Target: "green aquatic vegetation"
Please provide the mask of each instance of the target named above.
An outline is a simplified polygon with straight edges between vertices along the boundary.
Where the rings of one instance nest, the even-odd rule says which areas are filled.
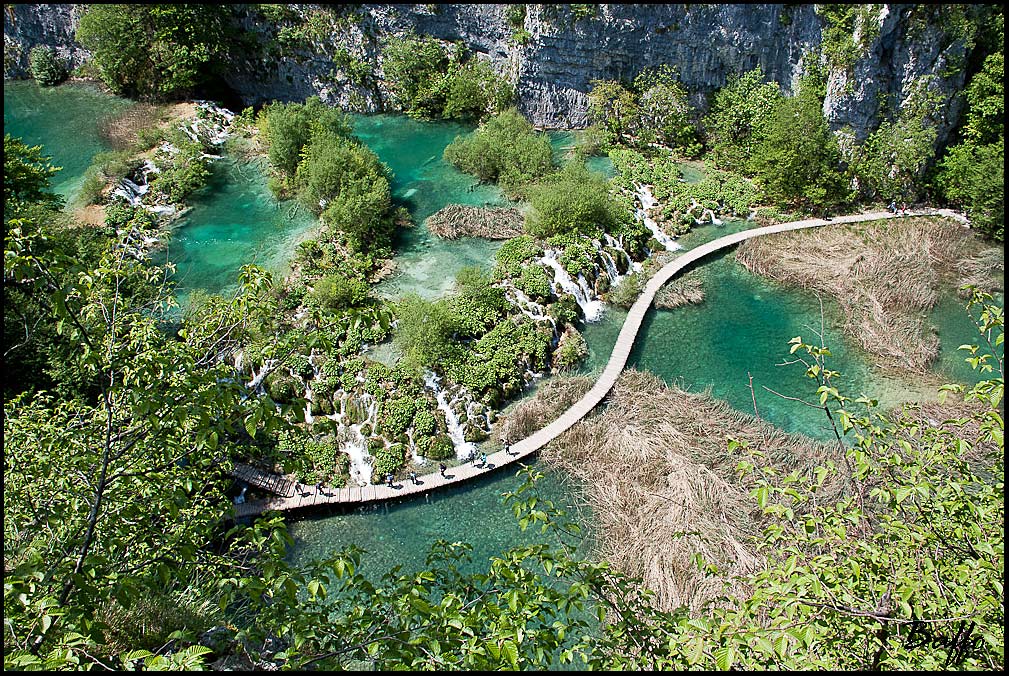
[[[549,173],[553,167],[553,152],[546,134],[537,133],[525,117],[515,109],[511,108],[491,118],[470,135],[458,137],[444,149],[444,159],[462,171],[476,176],[483,182],[498,182],[505,191],[513,195],[518,195],[526,184]]]
[[[445,434],[441,434],[430,437],[418,439],[418,451],[420,455],[432,460],[446,460],[455,458],[455,450],[454,445],[450,437]]]
[[[524,263],[543,254],[543,249],[531,235],[522,235],[505,241],[495,255],[496,260],[495,277],[500,278],[517,276],[522,273]]]
[[[590,234],[613,227],[628,217],[610,195],[608,181],[596,173],[589,170],[582,162],[571,161],[560,170],[528,188],[527,192],[531,209],[527,214],[525,228],[528,233],[539,238],[546,238],[559,234],[577,232]]]
[[[367,283],[357,277],[350,277],[344,274],[336,273],[325,276],[314,283],[310,299],[318,306],[330,311],[337,311],[358,306],[366,302],[370,296],[370,288]]]

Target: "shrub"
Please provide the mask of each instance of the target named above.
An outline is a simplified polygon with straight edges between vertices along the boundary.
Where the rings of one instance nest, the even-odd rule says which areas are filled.
[[[335,273],[322,278],[316,281],[311,295],[313,302],[320,307],[334,312],[348,308],[360,306],[368,299],[370,288],[365,281],[339,273]]]
[[[64,63],[56,54],[55,50],[51,46],[37,45],[29,52],[29,71],[32,77],[42,86],[52,86],[60,83],[67,77],[68,73]]]
[[[551,296],[552,290],[549,278],[545,269],[539,265],[528,265],[523,269],[519,278],[515,283],[515,286],[529,297],[535,299],[545,299]]]
[[[420,409],[414,414],[413,422],[414,432],[415,436],[425,436],[433,434],[436,430],[437,422],[433,413],[426,409]]]
[[[369,443],[369,451],[375,460],[372,481],[376,483],[382,483],[385,479],[386,475],[390,473],[395,474],[406,465],[405,447],[401,444],[396,443],[386,447],[381,440],[374,440]]]
[[[601,228],[605,230],[618,224],[624,217],[621,209],[609,194],[608,182],[598,174],[588,170],[582,162],[572,161],[560,171],[543,181],[531,187],[528,191],[531,209],[527,216],[525,227],[528,233],[537,237],[544,238],[561,233],[576,232],[594,232]]]
[[[493,117],[469,136],[456,138],[444,151],[444,159],[462,171],[475,175],[482,181],[490,182],[497,181],[508,193],[517,194],[525,184],[548,173],[553,168],[552,149],[545,135],[536,133],[531,125],[514,107]]]
[[[442,434],[431,438],[423,455],[432,460],[443,460],[450,459],[455,457],[455,450],[453,442],[449,436]]]
[[[133,4],[90,5],[80,19],[76,32],[77,40],[92,53],[92,64],[102,81],[118,94],[136,98],[168,99],[187,96],[211,74],[211,69],[228,50],[227,25],[231,10],[228,6],[219,4],[175,4],[155,5]]]
[[[534,258],[543,254],[543,249],[534,238],[528,235],[524,235],[507,240],[496,252],[496,275],[500,277],[513,277],[520,274],[522,270],[522,264]]]

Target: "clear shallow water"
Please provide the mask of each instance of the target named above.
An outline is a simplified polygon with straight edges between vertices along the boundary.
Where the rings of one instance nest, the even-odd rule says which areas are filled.
[[[296,542],[290,553],[291,562],[300,564],[335,552],[351,544],[356,544],[369,552],[363,559],[362,573],[375,580],[395,565],[402,565],[405,572],[423,569],[430,545],[438,539],[473,544],[472,562],[467,568],[470,573],[485,569],[488,559],[516,546],[547,541],[537,528],[522,532],[510,508],[504,504],[502,494],[516,490],[523,482],[516,475],[516,469],[506,468],[462,486],[434,492],[426,497],[395,503],[362,506],[345,513],[311,516],[296,520],[288,526]],[[537,483],[538,494],[575,517],[574,493],[564,486],[562,477],[539,466],[546,476]],[[582,525],[588,519],[574,519]]]
[[[714,394],[742,411],[753,411],[746,371],[753,375],[760,415],[785,429],[823,436],[821,413],[781,400],[761,389],[762,384],[787,394],[801,393],[805,380],[800,369],[776,367],[788,353],[787,341],[795,335],[812,336],[807,326],[819,327],[819,306],[814,297],[760,281],[732,262],[731,251],[692,272],[704,276],[707,301],[699,306],[650,312],[629,363],[699,391],[710,385]],[[430,543],[439,538],[471,542],[478,563],[518,543],[537,541],[536,533],[522,533],[499,495],[520,485],[512,470],[503,470],[472,484],[401,504],[361,508],[343,513],[305,518],[292,523],[294,560],[331,553],[353,542],[372,552],[365,559],[366,573],[377,576],[393,565],[419,569]],[[395,171],[394,195],[408,207],[420,225],[402,233],[397,246],[400,274],[382,284],[380,291],[395,297],[411,290],[431,298],[450,290],[456,272],[465,265],[490,266],[499,243],[478,239],[447,241],[431,237],[422,221],[446,204],[498,205],[507,203],[495,186],[482,186],[442,161],[444,146],[471,128],[449,123],[425,123],[394,116],[357,117],[355,133]],[[201,288],[221,292],[236,284],[239,266],[254,261],[280,272],[298,239],[311,231],[314,219],[292,201],[280,204],[273,200],[260,167],[225,158],[215,163],[212,183],[192,200],[193,206],[167,249],[184,289]],[[41,144],[65,170],[56,176],[56,190],[72,195],[94,153],[107,148],[97,134],[100,117],[130,104],[87,87],[68,86],[42,91],[32,83],[5,82],[5,131],[22,135],[28,143]],[[939,369],[965,379],[971,374],[955,347],[978,338],[954,294],[946,295],[933,313],[943,347]],[[828,321],[827,338],[846,391],[895,396],[904,386],[878,378]],[[587,371],[603,368],[626,313],[609,307],[603,321],[584,328],[591,352]],[[737,220],[721,226],[701,226],[679,239],[686,249],[750,226]],[[549,472],[539,490],[568,506],[575,493]],[[559,157],[572,139],[564,133],[550,134]],[[613,168],[602,157],[589,166],[608,174]]]
[[[193,289],[204,289],[210,293],[224,294],[236,288],[241,267],[248,263],[254,263],[273,272],[278,283],[285,272],[298,242],[311,234],[318,223],[315,217],[294,200],[278,202],[268,188],[265,165],[262,161],[244,162],[227,156],[211,164],[212,175],[209,183],[190,198],[191,209],[174,224],[170,242],[162,255],[176,264],[174,279],[177,283],[179,303],[183,305]]]
[[[42,145],[44,154],[51,156],[53,165],[63,169],[50,180],[53,190],[71,201],[81,186],[84,174],[96,154],[110,149],[110,144],[98,133],[102,119],[121,113],[132,105],[130,101],[103,93],[94,85],[73,83],[51,88],[38,87],[34,81],[4,80],[4,133],[22,138],[27,145]]]
[[[776,396],[764,388],[813,401],[815,389],[801,365],[778,366],[789,359],[789,340],[798,334],[811,343],[820,329],[820,304],[814,294],[792,289],[754,276],[734,262],[734,249],[708,258],[685,273],[703,280],[705,302],[672,310],[649,310],[628,361],[628,366],[652,372],[666,381],[696,392],[711,387],[711,393],[741,411],[753,414],[755,397],[758,415],[785,430],[824,439],[833,437],[823,412]],[[870,357],[840,330],[842,323],[837,303],[824,297],[824,341],[833,354],[827,365],[842,374],[835,383],[848,397],[865,394],[879,400],[881,407],[935,398],[934,387],[913,385],[914,375],[907,382],[872,366]],[[967,383],[977,382],[978,376],[963,360],[965,354],[955,349],[962,343],[977,343],[979,336],[954,291],[945,289],[930,317],[940,337],[940,356],[933,368],[942,378]],[[603,320],[583,330],[591,353],[582,371],[596,374],[605,366],[627,312],[609,307]],[[722,236],[747,229],[754,224],[730,220],[722,226],[700,226],[678,239],[687,250]],[[753,396],[749,387],[749,376],[753,377]]]
[[[460,172],[442,159],[445,147],[459,135],[469,134],[474,127],[455,123],[418,121],[404,116],[382,115],[367,116],[355,115],[353,119],[354,132],[394,173],[392,188],[394,198],[408,208],[416,223],[415,227],[401,230],[396,240],[396,274],[377,285],[377,292],[394,299],[412,292],[427,298],[439,297],[451,291],[456,274],[464,267],[477,265],[488,269],[493,265],[494,255],[502,243],[479,238],[444,240],[432,235],[423,223],[427,218],[448,204],[462,204],[474,206],[502,206],[510,204],[495,185],[479,185],[474,177]]]

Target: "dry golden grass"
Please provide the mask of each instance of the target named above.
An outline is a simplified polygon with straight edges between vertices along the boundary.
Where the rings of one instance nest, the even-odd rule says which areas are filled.
[[[836,457],[836,450],[800,436],[788,435],[707,395],[692,394],[668,386],[652,374],[630,371],[623,373],[608,398],[606,407],[580,422],[541,452],[541,458],[580,480],[594,515],[600,556],[627,574],[640,577],[656,594],[655,605],[666,610],[685,605],[694,610],[723,593],[723,582],[734,574],[750,572],[761,564],[753,546],[760,533],[761,518],[749,493],[749,482],[738,479],[735,469],[742,456],[731,456],[727,449],[727,433],[766,453],[769,464],[806,473],[827,459]],[[505,424],[527,433],[544,426],[588,389],[591,382],[584,378],[556,378],[545,384],[533,399],[517,407]],[[696,552],[718,565],[722,574],[712,577],[698,572],[692,558]]]
[[[165,112],[165,108],[147,103],[136,103],[120,114],[103,120],[99,123],[99,132],[111,145],[116,150],[131,150],[138,140],[138,132],[157,125],[161,116]]]
[[[653,302],[655,307],[661,309],[672,309],[686,305],[703,303],[705,296],[701,280],[696,277],[687,276],[675,279],[663,286],[656,295]]]
[[[428,218],[426,224],[432,234],[445,239],[455,239],[461,237],[480,237],[490,239],[508,239],[523,234],[523,216],[518,209],[507,207],[480,207],[457,204],[450,204]]]
[[[971,282],[990,288],[996,283],[991,271],[1002,268],[1003,251],[982,245],[973,233],[947,218],[916,217],[790,232],[747,240],[737,248],[736,259],[753,273],[837,298],[846,319],[844,328],[865,350],[879,358],[883,366],[924,372],[938,354],[938,339],[926,316],[937,299],[941,281],[954,285]]]

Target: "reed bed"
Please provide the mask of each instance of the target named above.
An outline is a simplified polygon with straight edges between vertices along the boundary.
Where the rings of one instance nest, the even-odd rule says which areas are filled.
[[[937,356],[940,343],[926,316],[937,300],[941,280],[946,279],[957,285],[981,282],[987,289],[999,284],[992,272],[1002,269],[1003,252],[983,246],[972,233],[951,220],[935,217],[916,217],[837,227],[796,231],[747,240],[737,248],[736,259],[754,274],[837,298],[844,318],[844,330],[886,367],[924,372]]]
[[[755,571],[763,561],[754,550],[764,521],[749,493],[754,480],[738,478],[735,466],[744,457],[727,452],[727,432],[766,454],[766,462],[778,468],[807,473],[830,457],[836,459],[839,451],[806,438],[784,433],[705,394],[691,394],[669,386],[653,375],[632,370],[623,373],[607,399],[607,406],[581,421],[543,450],[541,458],[578,479],[585,488],[585,497],[595,515],[599,555],[629,575],[643,578],[646,586],[656,592],[655,606],[668,610],[685,605],[694,610],[723,594],[731,576]],[[586,378],[556,378],[542,387],[535,397],[516,408],[507,422],[529,432],[546,425],[592,385]],[[698,571],[693,558],[696,553],[719,566],[720,574],[712,577]],[[728,591],[735,595],[744,591],[732,586]],[[839,493],[842,481],[831,488]]]
[[[161,107],[147,103],[136,103],[120,114],[103,119],[99,124],[99,134],[109,142],[114,150],[131,150],[137,144],[142,142],[141,135],[153,128],[157,128],[159,119],[164,111]]]
[[[427,219],[426,224],[432,234],[445,239],[455,239],[461,237],[480,237],[488,239],[509,239],[523,234],[523,216],[519,210],[507,207],[479,207],[455,204],[445,206]]]
[[[705,295],[701,280],[690,275],[686,277],[674,279],[660,289],[653,301],[655,307],[659,309],[672,309],[691,304],[699,304],[704,301]]]

